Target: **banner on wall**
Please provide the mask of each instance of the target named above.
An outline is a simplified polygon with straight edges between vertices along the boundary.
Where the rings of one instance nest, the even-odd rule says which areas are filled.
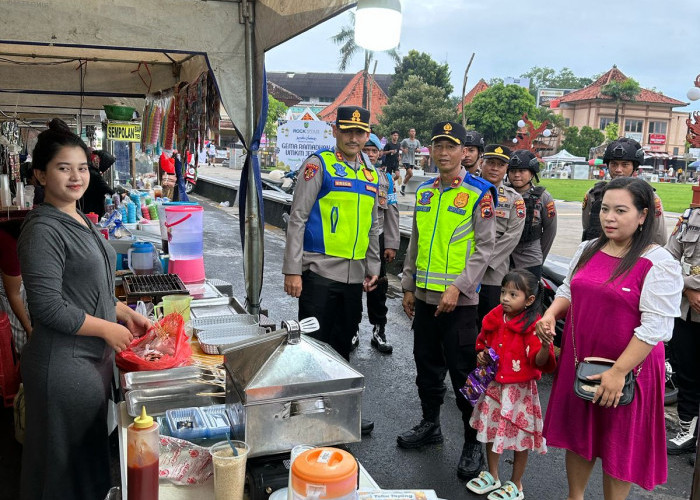
[[[332,133],[332,128],[328,123],[321,121],[305,121],[298,120],[286,122],[278,127],[277,132],[278,163],[292,170],[297,170],[309,155],[322,148],[331,148],[335,146],[335,139]]]

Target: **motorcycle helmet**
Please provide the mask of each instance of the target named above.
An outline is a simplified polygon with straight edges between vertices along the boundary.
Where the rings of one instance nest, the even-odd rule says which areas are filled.
[[[604,163],[609,164],[610,160],[632,161],[635,171],[644,160],[644,152],[640,144],[635,140],[627,138],[620,138],[611,142],[606,148],[603,159]]]
[[[508,165],[508,171],[519,169],[526,169],[531,171],[537,178],[540,168],[540,163],[538,158],[529,150],[514,150]]]
[[[485,143],[482,134],[476,131],[472,130],[467,130],[464,142],[464,146],[476,147],[480,153],[484,153],[484,147]]]

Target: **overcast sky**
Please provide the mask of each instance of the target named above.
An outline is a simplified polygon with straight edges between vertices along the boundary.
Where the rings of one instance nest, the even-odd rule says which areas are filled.
[[[568,2],[536,2],[529,0],[403,0],[403,24],[399,52],[403,56],[413,49],[430,54],[435,61],[448,63],[455,95],[461,94],[464,71],[472,51],[476,55],[469,73],[468,90],[481,78],[518,76],[534,66],[548,66],[558,70],[568,66],[578,76],[590,76],[608,71],[615,63],[624,74],[635,79],[645,88],[653,88],[669,96],[691,104],[676,111],[700,110],[700,101],[690,102],[686,95],[700,69],[700,0],[576,0]],[[350,21],[346,12],[269,51],[266,57],[267,71],[338,72],[339,50],[329,39]],[[393,73],[394,64],[386,55],[378,53],[377,73]],[[357,55],[346,71],[354,73],[362,68],[363,56]]]

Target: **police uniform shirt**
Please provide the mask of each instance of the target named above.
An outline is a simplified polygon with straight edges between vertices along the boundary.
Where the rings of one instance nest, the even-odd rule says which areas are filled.
[[[394,188],[393,180],[383,167],[377,168],[379,185],[378,200],[378,218],[379,234],[384,234],[384,247],[391,249],[398,250],[400,243],[399,220],[399,213],[395,189]]]
[[[665,248],[672,254],[674,258],[681,262],[685,289],[700,290],[700,207],[688,210],[681,216],[672,233]],[[687,320],[690,307],[688,299],[683,293],[681,303],[681,319]],[[691,310],[691,322],[700,322],[700,313]]]
[[[496,187],[497,191],[498,201],[495,211],[496,229],[496,237],[495,246],[490,258],[490,262],[482,280],[483,284],[500,286],[503,278],[507,274],[510,262],[509,258],[519,241],[522,233],[525,221],[525,206],[522,196],[511,187],[506,185],[502,182]]]
[[[378,220],[378,198],[376,198],[372,213],[372,224],[369,235],[369,244],[365,260],[353,260],[312,252],[308,252],[303,250],[305,226],[322,186],[324,169],[318,156],[312,155],[304,161],[300,168],[299,180],[296,186],[287,229],[286,245],[282,270],[284,275],[301,275],[303,271],[309,270],[323,277],[342,283],[361,283],[367,275],[379,275],[380,270],[379,247],[378,237],[379,233]],[[346,161],[347,165],[357,172],[361,165],[358,160]],[[371,165],[369,159],[363,154],[364,164]]]
[[[525,268],[538,266],[543,264],[550,250],[556,235],[557,227],[557,220],[555,203],[550,193],[545,190],[540,197],[541,207],[535,207],[532,223],[534,225],[542,224],[542,235],[540,239],[527,242],[519,242],[511,256],[513,261],[514,268]],[[531,195],[531,191],[529,190],[522,194],[523,200],[528,199]]]
[[[477,305],[479,300],[478,289],[493,252],[496,238],[496,219],[494,215],[494,204],[490,197],[485,197],[480,204],[474,206],[473,219],[475,252],[465,260],[465,267],[453,283],[461,292],[457,301],[457,306]],[[438,305],[442,296],[441,292],[417,288],[415,282],[417,250],[419,244],[430,244],[422,242],[418,233],[415,212],[414,213],[411,236],[405,259],[401,284],[404,291],[415,292],[416,299],[421,300],[432,305]],[[459,174],[461,179],[470,174],[462,167]],[[440,182],[439,191],[443,192],[444,188]]]
[[[668,242],[667,233],[664,220],[663,209],[661,200],[656,193],[654,193],[655,203],[653,242],[663,246]],[[594,188],[591,188],[584,197],[582,208],[582,223],[584,232],[589,227],[590,223],[591,208],[596,199],[596,198],[593,192]]]

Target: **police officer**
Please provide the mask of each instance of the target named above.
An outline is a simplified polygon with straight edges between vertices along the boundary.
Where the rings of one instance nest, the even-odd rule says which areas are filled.
[[[525,222],[525,207],[522,196],[511,187],[504,184],[504,180],[511,155],[510,149],[504,146],[496,145],[486,145],[481,164],[481,177],[493,184],[496,188],[498,197],[495,212],[495,218],[497,223],[495,247],[487,269],[484,275],[479,293],[478,316],[480,326],[482,318],[500,303],[500,296],[502,279],[507,274],[510,263],[510,256],[520,239]]]
[[[673,455],[695,451],[697,422],[700,403],[700,339],[700,188],[696,188],[694,203],[681,216],[666,246],[667,250],[681,263],[684,276],[684,287],[681,304],[681,318],[675,318],[673,336],[670,342],[672,354],[671,360],[677,376],[678,390],[678,412],[680,429],[676,436],[667,441],[667,453]]]
[[[285,276],[284,289],[287,294],[299,298],[299,319],[314,316],[319,320],[320,329],[311,335],[327,343],[348,361],[352,340],[361,316],[363,290],[368,291],[375,289],[380,268],[377,214],[378,175],[374,166],[361,151],[369,137],[369,110],[356,106],[338,107],[336,124],[332,127],[337,146],[331,150],[323,149],[312,154],[301,166],[301,178],[296,187],[288,224],[286,246],[282,271]],[[374,423],[363,421],[363,433],[371,432]]]
[[[619,177],[631,177],[644,159],[644,152],[641,146],[637,141],[627,138],[619,138],[608,145],[605,151],[603,160],[608,166],[609,172],[612,179]],[[582,207],[583,241],[598,238],[602,231],[600,223],[600,210],[602,202],[602,192],[606,182],[602,181],[597,183],[585,195]],[[664,220],[662,202],[655,192],[654,242],[662,246],[667,243],[667,235]]]
[[[373,326],[371,345],[381,353],[390,355],[393,351],[392,345],[387,343],[385,329],[387,322],[386,294],[388,290],[388,281],[386,277],[386,264],[393,261],[400,243],[399,222],[399,213],[396,194],[391,174],[381,166],[376,166],[382,146],[378,137],[374,134],[370,134],[370,138],[362,150],[376,167],[379,174],[379,187],[378,196],[379,204],[378,217],[381,266],[377,287],[373,291],[367,292],[367,308],[369,321]],[[353,349],[359,344],[359,336],[357,332],[353,340]]]
[[[433,127],[431,155],[439,170],[439,177],[421,184],[416,193],[416,202],[411,237],[404,264],[402,286],[404,290],[403,307],[408,317],[413,319],[414,345],[413,349],[417,372],[416,382],[422,409],[421,423],[396,437],[401,448],[414,448],[443,441],[439,416],[446,390],[444,380],[448,370],[464,426],[465,442],[457,468],[458,477],[465,480],[475,477],[483,467],[483,451],[474,431],[469,425],[472,407],[458,391],[463,386],[467,376],[476,366],[475,344],[478,288],[494,249],[496,225],[494,214],[495,189],[489,182],[471,175],[461,166],[466,130],[456,122],[440,122]]]
[[[543,186],[535,186],[532,181],[533,177],[539,183],[538,175],[540,164],[536,156],[528,150],[517,150],[512,155],[508,168],[508,178],[511,185],[523,198],[526,212],[524,228],[519,242],[511,255],[511,263],[513,268],[525,268],[534,274],[539,280],[542,272],[542,266],[550,250],[556,235],[557,225],[556,207],[553,199]]]
[[[485,145],[483,137],[479,132],[472,130],[467,130],[464,149],[464,156],[461,162],[462,166],[471,174],[476,176],[480,176],[480,171],[481,155],[483,154]]]

